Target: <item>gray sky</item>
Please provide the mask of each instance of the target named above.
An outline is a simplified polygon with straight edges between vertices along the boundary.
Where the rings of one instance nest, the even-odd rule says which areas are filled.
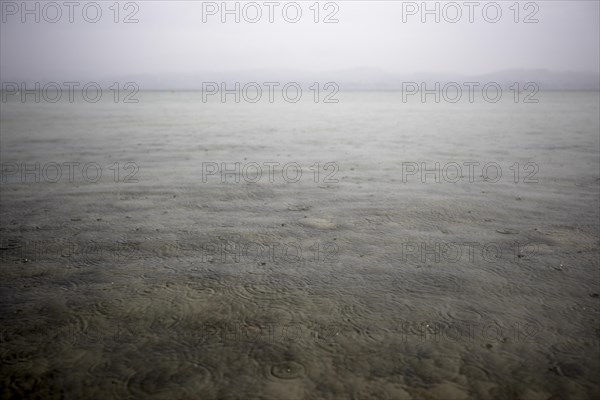
[[[281,69],[324,71],[365,67],[378,68],[391,73],[440,72],[451,74],[481,74],[506,69],[546,69],[560,71],[598,71],[600,42],[599,21],[600,10],[598,1],[536,1],[538,23],[514,23],[513,1],[500,1],[503,17],[495,24],[486,22],[482,14],[483,1],[474,11],[475,23],[469,23],[468,8],[462,5],[462,18],[454,24],[445,21],[442,13],[440,23],[435,23],[431,14],[425,24],[421,22],[421,14],[407,15],[407,22],[403,22],[403,2],[379,1],[338,1],[337,24],[313,23],[314,13],[309,9],[314,1],[300,2],[302,13],[300,21],[294,24],[286,22],[282,15],[283,1],[274,13],[275,23],[268,23],[268,7],[258,0],[263,14],[259,23],[234,22],[231,15],[228,23],[222,23],[218,12],[203,23],[203,2],[181,1],[138,1],[137,24],[113,23],[112,1],[99,2],[103,14],[98,23],[87,23],[82,16],[82,3],[74,12],[75,23],[68,23],[68,8],[62,7],[63,15],[57,23],[45,22],[42,14],[40,23],[35,23],[32,15],[22,24],[20,10],[13,16],[10,3],[20,7],[21,2],[12,3],[2,0],[3,20],[0,26],[0,63],[2,79],[101,79],[113,76],[157,75],[166,79],[172,75],[216,70]],[[521,1],[520,20],[535,10],[534,5],[524,10],[525,1]],[[335,9],[323,9],[326,2],[320,2],[320,20]],[[131,5],[128,10],[121,9],[120,20],[135,9]],[[456,11],[447,7],[448,18],[453,18]],[[48,17],[53,19],[55,11],[48,7]],[[288,17],[294,18],[293,8],[288,8]],[[488,16],[493,19],[495,11],[488,8]],[[247,8],[250,18],[254,17],[254,10]],[[93,9],[88,9],[88,16],[94,17]]]

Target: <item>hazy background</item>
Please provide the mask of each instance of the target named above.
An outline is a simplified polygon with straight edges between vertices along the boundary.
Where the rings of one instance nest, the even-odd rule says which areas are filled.
[[[74,23],[21,23],[18,15],[0,23],[1,82],[80,82],[75,101],[37,101],[28,92],[5,91],[0,107],[0,360],[1,398],[80,399],[383,399],[600,399],[599,283],[600,221],[600,96],[598,91],[555,91],[543,89],[598,89],[599,11],[598,1],[537,2],[539,24],[513,23],[512,0],[501,2],[504,15],[498,24],[485,23],[478,7],[475,23],[422,23],[418,15],[402,23],[402,2],[337,2],[339,24],[315,24],[309,8],[315,1],[302,2],[304,16],[298,24],[285,23],[278,12],[275,23],[221,23],[217,16],[202,23],[202,2],[132,1],[139,24],[113,23],[112,0],[100,2],[104,15],[96,25],[83,21],[79,12]],[[284,100],[280,91],[272,104],[266,95],[257,103],[213,96],[207,103],[197,91],[140,91],[132,103],[108,90],[96,104],[82,97],[80,83],[138,83],[141,89],[195,89],[205,81],[339,83],[339,103],[317,102],[308,90],[297,103]],[[487,101],[480,90],[474,100],[440,101],[415,95],[404,105],[402,81],[530,81],[540,84],[533,103],[506,90],[500,102]],[[293,162],[303,169],[300,181],[292,182],[284,171]],[[281,250],[298,245],[302,258],[291,260]],[[403,164],[419,165],[420,173],[403,178]],[[202,175],[205,164],[220,166],[221,175]],[[254,244],[276,250],[256,260]],[[253,182],[251,163],[261,166],[262,178]],[[234,262],[229,251],[245,252],[251,248]],[[265,164],[276,165],[272,181]],[[451,163],[462,166],[455,179]],[[461,246],[459,260],[450,249]]]
[[[536,1],[538,23],[515,23],[510,1],[500,1],[503,13],[500,21],[494,24],[486,22],[482,16],[483,1],[475,10],[473,23],[468,22],[468,7],[462,7],[463,17],[455,24],[444,21],[436,24],[432,15],[422,24],[420,14],[408,16],[405,24],[402,20],[402,2],[380,1],[337,1],[337,23],[314,23],[310,7],[314,2],[300,2],[303,13],[299,23],[287,23],[282,16],[283,1],[274,13],[275,23],[268,23],[267,6],[262,6],[263,15],[258,23],[234,22],[232,15],[222,24],[219,13],[202,22],[202,2],[138,1],[135,16],[139,23],[113,23],[112,2],[100,2],[104,14],[98,23],[87,23],[81,16],[82,5],[75,10],[74,23],[69,23],[66,6],[58,23],[34,22],[31,15],[26,23],[20,22],[20,15],[3,15],[0,39],[1,49],[0,66],[3,81],[52,81],[79,80],[103,82],[131,80],[138,82],[141,88],[198,88],[206,80],[239,80],[252,79],[281,80],[326,79],[340,82],[342,87],[383,88],[397,80],[458,79],[495,79],[499,70],[504,78],[518,80],[536,80],[556,88],[597,89],[598,82],[600,37],[599,22],[600,9],[598,1]],[[120,20],[135,10],[132,6],[122,9],[126,2],[121,2]],[[321,2],[320,20],[334,10],[333,5],[324,10],[326,2]],[[520,21],[533,11],[533,7],[522,9],[527,2],[521,2]]]

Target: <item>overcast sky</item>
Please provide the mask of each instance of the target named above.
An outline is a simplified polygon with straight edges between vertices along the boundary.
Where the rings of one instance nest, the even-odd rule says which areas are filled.
[[[114,23],[113,1],[101,2],[102,15],[97,23],[86,22],[82,15],[83,2],[73,13],[74,23],[69,23],[69,9],[61,5],[62,17],[55,23],[46,22],[40,5],[40,23],[34,21],[35,15],[25,15],[27,22],[21,22],[21,2],[9,2],[2,0],[0,64],[2,79],[101,79],[113,76],[157,75],[166,78],[170,75],[214,70],[287,69],[322,71],[367,67],[378,68],[393,73],[437,72],[464,74],[481,74],[506,69],[546,69],[560,71],[599,71],[599,3],[595,1],[537,1],[524,10],[525,1],[520,3],[519,23],[514,23],[513,1],[500,1],[502,15],[498,23],[487,22],[483,15],[483,1],[473,12],[474,23],[469,23],[469,7],[461,6],[462,17],[456,24],[445,21],[456,17],[456,9],[448,6],[437,24],[431,14],[422,24],[420,10],[414,15],[403,14],[403,10],[414,11],[407,2],[377,1],[338,1],[324,9],[326,1],[320,3],[319,23],[314,23],[313,1],[299,2],[303,14],[297,23],[285,22],[282,13],[284,2],[274,9],[274,23],[269,23],[269,8],[259,1],[263,17],[256,23],[246,22],[242,13],[240,23],[235,23],[232,15],[222,24],[220,11],[203,21],[203,2],[181,1],[139,1],[125,9],[123,1],[119,16],[120,21],[133,12],[137,23]],[[321,21],[333,11],[339,22],[327,24]],[[521,21],[531,13],[540,22],[526,24]],[[56,11],[50,7],[45,10],[47,19],[55,18]],[[295,18],[295,9],[290,5],[286,14],[289,19]],[[254,18],[256,10],[247,6],[247,18]],[[495,9],[487,8],[487,18],[495,19]],[[95,10],[91,7],[86,10],[89,19],[95,18]],[[28,2],[32,9],[35,2]]]

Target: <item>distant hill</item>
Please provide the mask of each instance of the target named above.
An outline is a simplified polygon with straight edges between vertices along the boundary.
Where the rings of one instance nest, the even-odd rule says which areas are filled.
[[[225,82],[228,88],[233,88],[236,82],[240,82],[242,86],[249,82],[256,82],[262,85],[265,82],[296,82],[306,89],[315,82],[321,83],[334,82],[338,84],[341,90],[401,90],[405,82],[425,83],[432,88],[437,81],[442,85],[449,82],[478,82],[482,83],[493,82],[499,83],[503,87],[508,87],[518,82],[522,85],[528,82],[536,82],[541,90],[600,90],[600,74],[596,72],[551,71],[544,69],[517,69],[505,70],[479,75],[433,73],[429,72],[425,73],[399,74],[388,72],[375,68],[357,68],[323,72],[310,72],[290,69],[268,70],[210,71],[189,74],[157,75],[122,75],[100,80],[96,79],[79,79],[83,82],[95,81],[107,88],[115,83],[136,82],[142,90],[201,90],[203,82]],[[73,81],[73,79],[59,79],[55,78],[37,81],[42,82],[52,82]],[[24,80],[2,78],[3,82],[11,81],[20,82]],[[24,82],[36,82],[30,79]]]

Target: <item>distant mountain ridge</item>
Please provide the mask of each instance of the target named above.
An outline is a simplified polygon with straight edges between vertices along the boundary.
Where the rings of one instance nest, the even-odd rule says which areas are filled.
[[[375,68],[355,68],[342,70],[322,72],[311,72],[289,69],[269,70],[209,71],[195,73],[175,74],[167,76],[135,74],[115,76],[107,79],[80,79],[79,82],[97,82],[104,87],[109,87],[115,82],[122,84],[126,82],[135,82],[141,90],[201,90],[204,82],[226,83],[228,89],[233,89],[237,81],[242,86],[250,82],[256,82],[261,85],[265,82],[277,82],[283,85],[288,82],[295,82],[308,89],[315,81],[321,83],[336,82],[341,90],[401,90],[406,82],[425,83],[427,87],[433,89],[438,81],[442,87],[446,83],[455,82],[462,86],[465,82],[476,82],[483,84],[490,82],[498,83],[503,87],[510,87],[517,81],[522,86],[528,82],[535,82],[541,90],[600,90],[600,73],[594,72],[551,71],[544,69],[512,69],[476,75],[435,73],[434,72],[402,74],[388,72]],[[73,79],[48,79],[44,80],[20,79],[7,79],[2,76],[2,82],[25,82],[29,83],[62,82],[73,81]]]

